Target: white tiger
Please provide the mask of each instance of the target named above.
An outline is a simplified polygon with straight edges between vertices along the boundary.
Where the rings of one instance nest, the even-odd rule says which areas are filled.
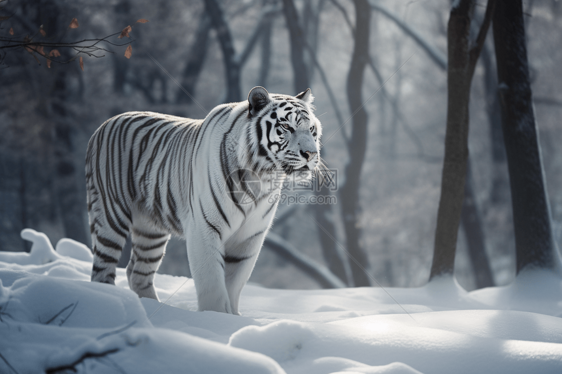
[[[315,170],[319,163],[321,124],[313,113],[311,89],[294,96],[270,94],[262,86],[250,90],[247,101],[220,105],[213,109],[203,121],[147,112],[128,112],[109,119],[94,134],[89,141],[86,159],[86,173],[89,218],[94,258],[91,281],[114,284],[117,264],[127,236],[131,235],[133,251],[126,270],[130,288],[140,296],[158,300],[153,281],[171,234],[186,238],[191,273],[196,287],[199,309],[238,314],[240,294],[252,271],[277,207],[277,200],[269,198],[280,191],[280,178],[298,171]]]

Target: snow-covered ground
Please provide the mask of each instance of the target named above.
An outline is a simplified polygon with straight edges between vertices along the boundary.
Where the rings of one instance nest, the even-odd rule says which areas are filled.
[[[467,293],[451,279],[443,279],[421,288],[355,288],[331,290],[274,290],[252,285],[245,286],[241,300],[241,316],[210,312],[198,312],[192,279],[157,274],[155,282],[162,303],[147,299],[140,299],[128,289],[124,269],[117,270],[117,287],[89,282],[92,257],[88,248],[68,239],[61,240],[54,251],[46,235],[25,229],[21,236],[34,243],[31,254],[0,252],[0,373],[60,373],[74,370],[85,373],[365,373],[562,373],[562,284],[560,276],[543,272],[525,274],[510,286],[486,289]]]

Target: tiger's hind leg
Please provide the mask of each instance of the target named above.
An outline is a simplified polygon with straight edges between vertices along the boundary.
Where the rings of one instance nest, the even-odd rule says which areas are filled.
[[[103,224],[103,217],[91,213],[90,216],[92,240],[92,249],[94,257],[91,277],[91,281],[111,284],[115,285],[116,270],[119,259],[126,241],[126,237],[122,236],[122,234],[111,229],[111,226]]]
[[[135,217],[131,231],[132,247],[131,258],[127,267],[127,275],[130,288],[141,297],[146,297],[158,300],[155,288],[153,282],[157,270],[165,253],[166,244],[170,238],[170,234],[156,229],[145,220]]]
[[[88,212],[92,242],[92,251],[94,256],[91,277],[91,281],[111,284],[115,285],[116,270],[118,262],[125,244],[129,221],[126,214],[122,211],[114,208],[107,210],[107,206],[102,203],[103,197],[97,189],[91,163],[93,159],[89,149],[86,164],[87,198],[88,208]]]

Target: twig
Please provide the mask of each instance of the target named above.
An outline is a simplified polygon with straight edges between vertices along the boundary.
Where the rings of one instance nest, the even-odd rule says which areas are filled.
[[[19,374],[17,370],[12,366],[4,356],[0,353],[0,359],[2,359],[6,364],[14,373]]]
[[[46,369],[46,374],[56,374],[57,372],[61,372],[67,370],[71,370],[76,372],[75,366],[85,360],[89,358],[96,358],[105,357],[108,355],[118,352],[119,350],[118,348],[114,348],[100,353],[95,353],[87,352],[82,355],[79,359],[70,364],[60,366]]]
[[[71,315],[72,315],[78,304],[78,300],[76,303],[72,303],[67,306],[60,311],[44,324],[48,325],[52,322],[63,313],[70,308],[72,308],[72,309],[68,315],[60,321],[59,326],[62,326],[70,316]]]
[[[105,333],[97,337],[96,340],[100,340],[106,337],[117,334],[126,330],[133,326],[137,321],[135,320],[121,328]]]

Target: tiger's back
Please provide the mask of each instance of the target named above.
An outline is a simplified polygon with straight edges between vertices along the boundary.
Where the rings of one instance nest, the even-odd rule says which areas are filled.
[[[180,167],[185,158],[192,157],[194,147],[191,141],[196,138],[202,126],[203,120],[195,120],[149,112],[127,112],[108,120],[94,133],[88,145],[86,161],[86,175],[88,194],[88,210],[102,211],[110,215],[107,224],[122,237],[127,237],[131,225],[133,212],[144,213],[152,218],[159,227],[181,237],[183,233],[177,209],[182,206],[185,183],[178,183],[178,179],[188,183],[189,175],[185,175],[185,168]],[[90,228],[93,234],[99,223],[94,221]]]

